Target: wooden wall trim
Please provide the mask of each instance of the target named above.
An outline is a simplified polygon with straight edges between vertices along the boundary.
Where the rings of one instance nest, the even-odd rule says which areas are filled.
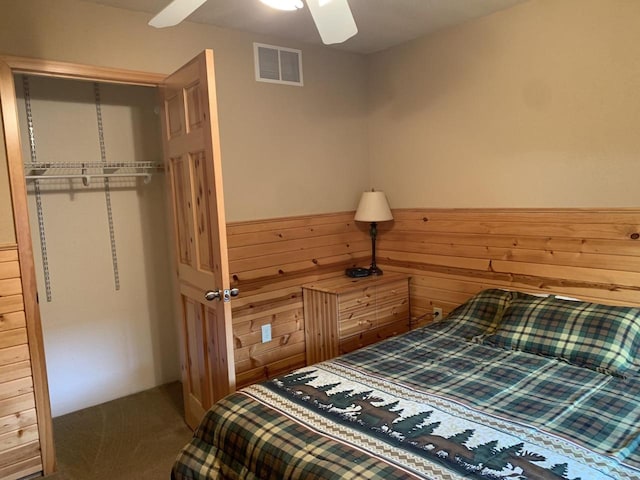
[[[43,470],[45,475],[55,471],[55,457],[53,440],[52,423],[43,339],[38,301],[34,261],[30,231],[26,187],[23,165],[13,73],[8,64],[0,61],[0,103],[5,134],[5,146],[7,155],[9,178],[13,208],[25,310],[34,385]]]

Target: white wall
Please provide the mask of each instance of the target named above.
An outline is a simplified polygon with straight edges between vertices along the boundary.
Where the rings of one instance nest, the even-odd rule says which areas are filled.
[[[393,207],[636,207],[639,203],[637,180],[640,176],[640,137],[637,127],[640,121],[640,2],[624,0],[532,0],[509,9],[453,27],[370,56],[369,146],[372,183],[386,192]]]
[[[33,184],[29,184],[29,205],[52,410],[56,416],[179,379],[179,359],[172,299],[172,259],[169,254],[163,174],[158,174],[146,186],[139,180],[111,180],[111,196],[120,284],[120,291],[115,290],[105,196],[102,180],[95,179],[88,188],[78,180],[41,182],[43,207],[53,301],[46,301]],[[100,153],[93,83],[30,77],[37,161],[100,162]],[[159,122],[154,110],[157,104],[156,89],[116,85],[101,85],[101,96],[107,161],[162,161]],[[17,79],[24,159],[30,159],[21,77]]]

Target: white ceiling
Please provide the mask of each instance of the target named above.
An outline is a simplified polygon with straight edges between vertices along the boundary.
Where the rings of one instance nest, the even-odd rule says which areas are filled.
[[[332,47],[348,51],[367,54],[382,50],[440,29],[511,7],[528,0],[348,0],[359,31],[357,35],[343,43]],[[293,12],[273,10],[257,0],[209,0],[189,17],[190,21],[256,33],[270,35],[313,44],[322,44],[307,7]],[[149,13],[149,19],[167,5],[170,0],[84,0],[94,3]]]

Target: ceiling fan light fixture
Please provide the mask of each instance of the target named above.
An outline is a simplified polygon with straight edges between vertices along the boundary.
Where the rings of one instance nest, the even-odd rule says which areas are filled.
[[[288,11],[292,11],[303,8],[303,4],[302,0],[259,0],[264,4],[269,6],[275,9]]]

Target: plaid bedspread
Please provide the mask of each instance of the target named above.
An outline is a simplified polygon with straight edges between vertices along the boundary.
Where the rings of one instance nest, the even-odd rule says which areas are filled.
[[[606,375],[547,358],[463,341],[425,327],[333,360],[310,366],[274,380],[242,390],[221,400],[208,412],[190,444],[181,452],[172,472],[175,479],[410,479],[582,479],[640,479],[640,373],[625,379]]]

